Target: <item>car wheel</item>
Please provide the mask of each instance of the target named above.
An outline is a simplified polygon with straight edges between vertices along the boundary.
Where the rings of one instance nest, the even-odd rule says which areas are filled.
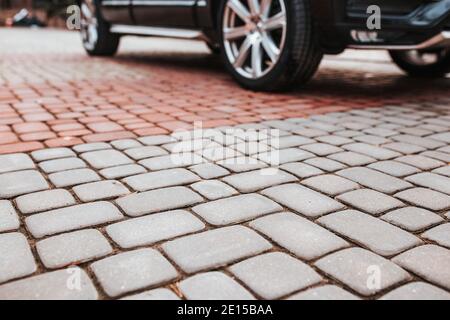
[[[241,85],[252,90],[279,91],[291,88],[293,85],[305,83],[314,75],[321,61],[323,54],[318,45],[311,13],[310,0],[223,0],[219,11],[220,41],[222,48],[222,55],[228,70]]]
[[[109,30],[109,25],[103,18],[100,13],[97,3],[93,0],[82,0],[80,5],[81,11],[81,26],[80,30],[82,39],[83,46],[89,55],[98,56],[110,56],[116,54],[119,44],[120,36],[116,34],[112,34]]]
[[[416,50],[406,51],[390,51],[390,55],[394,63],[395,63],[404,71],[408,74],[415,77],[443,77],[450,72],[450,48],[444,48],[446,49],[424,50],[420,51]]]

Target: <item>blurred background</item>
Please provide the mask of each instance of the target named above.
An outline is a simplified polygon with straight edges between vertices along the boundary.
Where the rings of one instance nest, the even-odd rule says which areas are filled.
[[[14,26],[43,27],[47,26],[54,27],[65,27],[66,11],[66,7],[76,2],[73,0],[0,0],[0,26]]]

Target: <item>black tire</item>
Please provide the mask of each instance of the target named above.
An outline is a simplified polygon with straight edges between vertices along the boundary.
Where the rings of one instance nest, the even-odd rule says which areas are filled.
[[[450,73],[450,49],[442,49],[430,53],[437,55],[437,59],[434,63],[426,64],[420,64],[411,59],[411,51],[388,51],[391,57],[393,62],[401,69],[409,75],[414,77],[431,78],[437,78],[444,77]]]
[[[257,79],[251,79],[244,77],[236,71],[225,52],[224,45],[224,34],[222,30],[224,18],[224,11],[228,0],[222,0],[219,11],[218,18],[219,36],[221,47],[222,57],[225,63],[227,69],[240,85],[248,89],[256,91],[268,91],[272,92],[285,91],[304,84],[310,80],[316,72],[323,57],[323,53],[319,46],[311,11],[310,1],[315,0],[283,0],[287,11],[287,20],[286,39],[278,60],[273,69],[262,77]]]
[[[93,13],[96,19],[96,25],[97,39],[91,43],[88,42],[83,34],[83,30],[81,31],[82,37],[83,46],[87,53],[92,56],[110,56],[114,55],[117,51],[119,46],[120,41],[120,37],[118,34],[114,34],[110,32],[110,25],[104,19],[101,14],[97,1],[93,0],[81,0],[81,6],[86,5],[90,7],[90,10],[94,11]],[[83,18],[83,9],[81,12]]]
[[[221,52],[220,45],[216,44],[212,44],[208,42],[206,42],[207,47],[208,47],[212,54],[219,55],[220,55]]]

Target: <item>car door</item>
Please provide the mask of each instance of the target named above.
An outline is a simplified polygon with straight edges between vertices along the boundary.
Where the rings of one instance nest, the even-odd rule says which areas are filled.
[[[128,25],[133,23],[131,15],[131,0],[100,0],[101,11],[103,16],[105,20],[112,24],[123,24]]]
[[[132,6],[132,13],[134,20],[137,25],[159,27],[184,28],[190,28],[195,26],[194,9],[197,0],[131,0]]]

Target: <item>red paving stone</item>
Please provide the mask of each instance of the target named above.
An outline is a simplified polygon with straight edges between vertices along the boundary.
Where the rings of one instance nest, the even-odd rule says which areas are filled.
[[[440,96],[449,95],[449,80],[425,82],[406,78],[385,59],[371,53],[328,58],[315,78],[306,87],[287,93],[280,94],[251,92],[240,88],[224,70],[218,58],[208,53],[200,43],[153,39],[148,40],[132,39],[123,45],[119,55],[113,58],[89,58],[83,53],[77,34],[44,29],[39,31],[0,29],[0,147],[0,153],[29,151],[45,147],[69,146],[81,143],[106,141],[141,136],[164,134],[177,130],[193,128],[194,122],[202,121],[204,127],[215,127],[295,117],[305,117],[313,115],[359,108],[418,103],[436,102]],[[163,49],[147,48],[146,43],[160,42]],[[33,50],[28,49],[34,44]]]

